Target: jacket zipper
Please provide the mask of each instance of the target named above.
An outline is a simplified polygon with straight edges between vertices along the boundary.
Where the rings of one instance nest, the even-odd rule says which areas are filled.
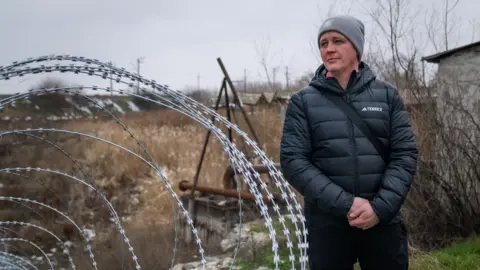
[[[357,190],[358,186],[357,185],[359,180],[358,177],[358,169],[356,155],[357,155],[356,150],[355,140],[354,133],[354,129],[353,122],[349,119],[347,120],[349,124],[348,128],[351,148],[352,148],[352,157],[354,173],[353,182],[353,194],[356,198],[357,194]],[[347,91],[345,91],[344,98],[346,103],[350,105],[351,100],[349,95]]]

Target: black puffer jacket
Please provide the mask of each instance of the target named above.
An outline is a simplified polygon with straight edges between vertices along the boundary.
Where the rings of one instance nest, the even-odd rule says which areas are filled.
[[[358,74],[354,71],[346,91],[341,88],[336,79],[325,77],[326,70],[323,65],[318,69],[309,86],[292,96],[286,112],[281,143],[280,158],[282,172],[289,183],[305,197],[305,215],[307,219],[316,220],[315,224],[329,226],[348,222],[346,217],[355,196],[369,199],[381,223],[392,223],[400,220],[399,212],[413,179],[415,173],[418,152],[415,137],[402,99],[394,87],[378,79],[367,65],[362,62]],[[389,154],[389,163],[385,163],[374,147],[355,125],[348,119],[346,115],[323,95],[326,90],[341,96],[354,107],[363,120],[369,125],[388,150]]]

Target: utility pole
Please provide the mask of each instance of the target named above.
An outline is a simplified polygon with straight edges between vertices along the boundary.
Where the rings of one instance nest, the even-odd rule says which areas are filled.
[[[275,86],[276,82],[276,78],[277,68],[275,67],[274,66],[273,71],[272,77],[273,83],[272,88],[275,89],[276,85]]]
[[[111,72],[110,74],[110,92],[112,97],[113,95],[113,81],[112,76],[113,76]],[[112,62],[110,60],[109,64],[112,66],[113,66]]]
[[[244,69],[244,91],[246,94],[247,90],[247,78],[246,71],[248,70]]]
[[[287,65],[285,68],[286,69],[285,73],[286,79],[286,89],[289,89],[289,70]]]
[[[140,66],[143,62],[145,58],[146,57],[141,57],[137,58],[137,75],[140,76]],[[140,86],[140,82],[138,80],[137,82],[137,94],[140,94],[140,89],[139,91]]]
[[[200,73],[197,73],[197,91],[201,90],[200,89]]]

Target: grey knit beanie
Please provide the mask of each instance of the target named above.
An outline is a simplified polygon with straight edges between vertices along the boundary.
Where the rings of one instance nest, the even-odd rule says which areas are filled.
[[[357,51],[359,56],[359,62],[361,59],[363,54],[365,34],[365,27],[363,22],[354,17],[347,15],[340,15],[338,16],[330,17],[323,23],[319,30],[317,42],[320,46],[320,39],[322,34],[329,31],[334,31],[338,32],[343,35],[350,40],[354,47]]]

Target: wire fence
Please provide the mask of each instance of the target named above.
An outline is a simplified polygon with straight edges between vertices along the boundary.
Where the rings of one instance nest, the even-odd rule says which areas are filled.
[[[211,109],[177,91],[171,90],[166,86],[105,62],[89,58],[66,55],[52,55],[25,59],[0,68],[0,80],[6,80],[17,77],[57,72],[100,77],[106,80],[113,80],[118,84],[128,85],[132,89],[139,85],[140,94],[94,86],[83,86],[33,89],[27,92],[16,94],[0,100],[0,106],[4,107],[16,101],[38,95],[61,92],[75,95],[90,101],[116,121],[135,144],[142,149],[143,154],[137,153],[131,149],[103,138],[82,132],[56,128],[32,128],[16,130],[5,130],[0,132],[1,138],[20,134],[36,140],[41,140],[63,154],[81,173],[82,177],[72,175],[57,169],[21,167],[13,168],[0,168],[0,173],[14,175],[33,181],[40,181],[25,173],[47,173],[53,175],[60,175],[67,179],[81,184],[99,198],[107,208],[115,225],[123,240],[124,255],[128,253],[135,265],[135,269],[141,269],[137,254],[132,246],[118,214],[104,192],[68,152],[56,143],[45,138],[44,134],[61,133],[93,139],[117,148],[133,156],[150,167],[155,171],[157,180],[163,183],[173,202],[175,238],[174,236],[173,255],[170,259],[170,269],[174,266],[178,249],[178,218],[179,214],[185,218],[191,230],[203,268],[207,269],[207,256],[201,239],[189,213],[173,188],[171,182],[163,172],[161,164],[157,164],[139,138],[119,119],[105,107],[87,95],[82,94],[84,89],[95,91],[104,91],[131,96],[164,106],[188,116],[211,131],[220,142],[236,175],[243,175],[233,179],[243,179],[250,192],[255,195],[255,201],[263,218],[264,226],[268,229],[273,253],[273,264],[279,270],[279,245],[273,222],[277,219],[286,241],[291,269],[295,269],[298,261],[301,269],[307,269],[307,235],[302,208],[290,187],[274,164],[246,133]],[[0,220],[0,269],[57,269],[59,257],[67,258],[71,269],[77,269],[74,261],[71,256],[70,245],[62,241],[58,235],[44,226],[17,220]],[[222,131],[221,126],[229,128],[245,140],[247,144],[255,150],[256,158],[269,169],[269,174],[280,194],[294,225],[294,233],[285,225],[285,218],[280,212],[280,208],[269,189],[258,173],[252,173],[253,165]],[[0,201],[14,203],[27,207],[40,206],[59,215],[74,226],[83,239],[90,264],[93,269],[99,269],[88,232],[73,220],[70,213],[65,213],[47,203],[21,196],[12,197],[0,195]],[[16,232],[23,227],[40,231],[52,236],[63,250],[59,253],[46,252],[34,239],[28,239]],[[230,269],[234,268],[242,231],[242,201],[239,197],[239,207],[240,227],[237,246],[233,253]],[[24,247],[26,244],[38,252],[35,256],[22,255],[22,251],[14,247]],[[147,98],[141,93],[148,93],[156,99]],[[299,252],[294,252],[294,237]],[[263,192],[270,203],[264,203]],[[241,185],[237,183],[238,191],[241,192]],[[272,210],[276,215],[270,215],[268,210]]]

